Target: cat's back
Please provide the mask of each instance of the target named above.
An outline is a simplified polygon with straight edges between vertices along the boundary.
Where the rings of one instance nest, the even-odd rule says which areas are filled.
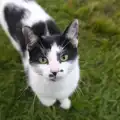
[[[1,22],[7,21],[5,22],[8,23],[10,19],[13,20],[14,22],[14,19],[18,19],[17,20],[22,22],[22,24],[26,25],[31,26],[37,22],[41,21],[45,21],[49,19],[51,19],[51,17],[43,10],[41,6],[36,3],[36,1],[32,0],[0,0],[0,12]],[[7,17],[8,18],[9,16],[9,19],[7,19],[6,20],[6,15]]]
[[[24,46],[24,41],[22,31],[23,26],[26,26],[33,27],[35,24],[43,22],[41,23],[43,23],[47,21],[52,19],[42,8],[35,0],[0,0],[0,24],[10,39],[13,45],[17,50],[18,51],[25,51],[26,49],[25,44]],[[39,29],[42,30],[42,28]]]

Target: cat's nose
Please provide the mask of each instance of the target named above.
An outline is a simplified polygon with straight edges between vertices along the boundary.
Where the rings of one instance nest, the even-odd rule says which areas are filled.
[[[57,73],[58,72],[50,72],[52,73],[48,76],[51,77],[56,77]]]
[[[57,72],[52,72],[52,73],[55,77],[57,74]]]

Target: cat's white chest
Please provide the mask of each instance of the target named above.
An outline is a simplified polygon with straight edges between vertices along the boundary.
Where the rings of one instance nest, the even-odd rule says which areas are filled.
[[[29,73],[28,71],[29,77],[29,83],[35,93],[39,96],[47,97],[51,97],[57,99],[63,99],[71,95],[76,88],[78,84],[79,76],[79,67],[77,67],[70,73],[69,74],[65,79],[62,79],[55,82],[44,79],[42,76],[38,75],[30,68],[29,69]]]

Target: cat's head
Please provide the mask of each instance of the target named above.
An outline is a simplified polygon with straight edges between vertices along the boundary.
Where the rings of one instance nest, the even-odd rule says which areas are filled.
[[[29,62],[34,71],[38,74],[49,80],[56,81],[67,76],[74,68],[77,62],[78,56],[77,52],[78,40],[78,27],[79,27],[77,18],[75,19],[65,30],[63,33],[51,35],[48,30],[46,25],[45,34],[42,36],[40,36],[36,35],[34,31],[29,27],[24,27],[23,29],[23,33],[25,37],[25,42],[26,40],[27,47],[29,54]]]

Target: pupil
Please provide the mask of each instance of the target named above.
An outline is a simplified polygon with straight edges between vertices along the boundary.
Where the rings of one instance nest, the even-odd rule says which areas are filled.
[[[42,59],[43,63],[45,60],[43,57]]]

